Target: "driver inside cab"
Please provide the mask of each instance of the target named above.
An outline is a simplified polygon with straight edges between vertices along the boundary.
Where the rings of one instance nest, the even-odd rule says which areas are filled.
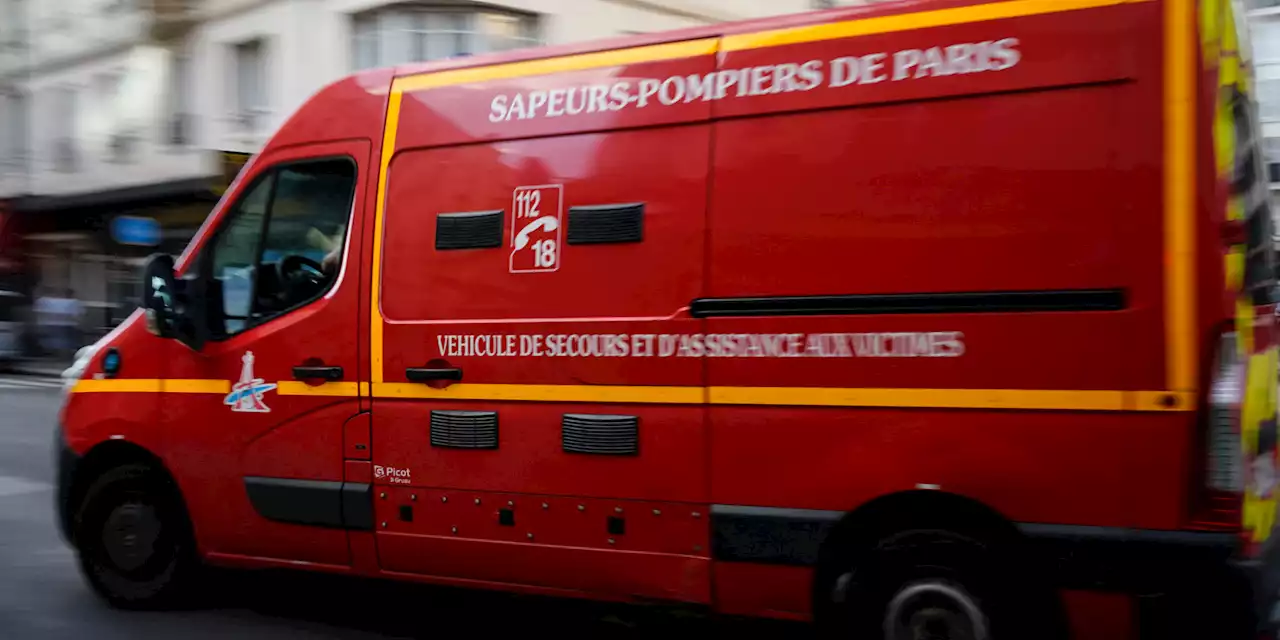
[[[332,237],[313,226],[308,232],[308,238],[313,246],[326,252],[321,264],[324,272],[330,277],[336,277],[341,258],[341,254],[345,237],[345,224]]]
[[[320,298],[336,283],[351,212],[355,174],[355,165],[345,158],[285,165],[260,177],[247,187],[244,195],[227,215],[229,219],[198,259],[198,264],[208,261],[210,288],[208,298],[209,324],[213,338],[232,335]]]

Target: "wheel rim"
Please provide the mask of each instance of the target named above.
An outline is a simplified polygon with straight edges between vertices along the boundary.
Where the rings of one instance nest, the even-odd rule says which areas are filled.
[[[912,583],[901,589],[889,603],[884,621],[885,640],[989,640],[986,620],[975,600],[959,586],[938,581]]]
[[[128,502],[116,506],[107,516],[103,524],[102,537],[102,548],[111,564],[121,571],[131,573],[141,570],[157,557],[158,545],[163,529],[159,515],[153,506],[135,502]]]

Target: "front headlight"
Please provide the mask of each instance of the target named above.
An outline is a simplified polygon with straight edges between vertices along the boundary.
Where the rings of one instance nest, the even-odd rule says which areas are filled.
[[[62,372],[61,376],[63,383],[63,392],[69,392],[83,376],[88,365],[97,351],[98,347],[94,344],[80,348],[76,353],[72,365]]]

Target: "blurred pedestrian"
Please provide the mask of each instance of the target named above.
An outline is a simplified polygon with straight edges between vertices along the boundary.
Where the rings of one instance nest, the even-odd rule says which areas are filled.
[[[68,288],[64,292],[59,304],[60,310],[64,321],[62,326],[65,354],[71,354],[78,350],[83,340],[81,328],[84,317],[84,306],[72,289]]]
[[[52,353],[56,346],[55,327],[57,326],[55,319],[57,305],[50,291],[41,287],[33,305],[33,313],[35,317],[36,337],[40,353],[44,355]]]
[[[83,313],[83,306],[71,289],[66,289],[56,294],[51,294],[44,290],[36,300],[35,311],[40,332],[41,346],[43,351],[60,356],[66,356],[75,351],[81,339],[79,331]]]

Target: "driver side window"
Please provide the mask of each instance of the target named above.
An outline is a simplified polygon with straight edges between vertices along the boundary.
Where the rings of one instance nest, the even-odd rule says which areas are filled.
[[[355,164],[347,158],[281,165],[262,174],[235,205],[211,244],[209,301],[214,339],[229,337],[315,300],[332,288],[340,268],[356,182]]]

